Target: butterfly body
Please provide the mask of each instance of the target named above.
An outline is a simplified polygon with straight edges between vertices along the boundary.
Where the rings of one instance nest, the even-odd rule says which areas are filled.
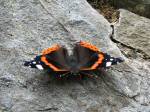
[[[124,61],[120,58],[116,58],[112,57],[109,55],[100,51],[99,50],[96,46],[92,45],[91,44],[86,42],[81,41],[77,43],[74,48],[73,51],[72,55],[69,55],[66,48],[62,46],[56,45],[47,49],[43,50],[42,54],[38,56],[36,56],[33,60],[24,62],[24,65],[32,68],[36,68],[42,70],[47,69],[58,74],[62,77],[62,76],[75,75],[86,74],[90,71],[92,71],[96,70],[100,68],[107,68],[118,63],[122,62]]]

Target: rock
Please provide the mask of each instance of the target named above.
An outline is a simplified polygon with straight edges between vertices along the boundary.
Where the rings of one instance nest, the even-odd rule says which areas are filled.
[[[149,62],[150,56],[149,52],[150,50],[150,40],[150,30],[149,32],[150,27],[149,22],[150,24],[150,20],[146,18],[136,15],[126,10],[121,9],[120,12],[120,16],[119,23],[115,25],[114,30],[114,34],[113,41],[118,43],[123,54],[125,54],[130,60],[126,61],[128,65],[131,69],[127,68],[127,70],[124,66],[123,71],[125,71],[131,73],[131,78],[129,75],[128,78],[134,79],[136,76],[136,80],[138,81],[132,81],[132,84],[130,85],[134,86],[137,85],[137,86],[132,88],[136,89],[133,91],[137,92],[137,95],[131,97],[136,101],[144,105],[148,105],[149,100],[150,102],[149,93],[149,79],[150,69],[149,71],[150,65],[150,60]],[[137,88],[137,89],[134,88],[138,87]]]
[[[120,10],[120,23],[118,27],[116,27],[116,34],[115,39],[116,39],[121,42],[127,45],[132,47],[133,48],[138,51],[138,50],[142,52],[146,55],[148,56],[146,57],[150,57],[150,27],[150,19],[145,18],[137,15],[125,10]]]
[[[71,80],[57,80],[50,77],[51,74],[44,72],[24,67],[23,65],[24,61],[34,57],[41,52],[42,49],[52,46],[54,44],[59,43],[66,46],[69,50],[72,49],[74,43],[81,40],[88,41],[98,47],[103,51],[115,56],[120,56],[124,57],[118,47],[109,38],[112,33],[112,29],[106,19],[92,8],[85,0],[53,0],[30,0],[26,1],[20,0],[12,1],[14,0],[5,1],[7,0],[1,0],[0,3],[0,51],[1,56],[0,57],[0,110],[4,111],[21,112],[53,111],[62,112],[73,112],[96,111],[101,111],[103,112],[110,111],[114,112],[128,110],[137,110],[140,106],[148,111],[148,105],[149,97],[145,100],[140,100],[146,98],[146,96],[149,92],[148,80],[149,76],[149,71],[146,66],[138,66],[139,62],[136,63],[131,60],[130,61],[126,58],[126,62],[122,64],[114,66],[104,74],[101,74],[99,79]]]
[[[50,74],[36,70],[24,67],[23,65],[24,61],[34,57],[41,52],[42,49],[52,46],[54,44],[59,43],[65,45],[69,49],[71,49],[73,44],[77,41],[84,40],[94,44],[99,47],[104,51],[111,53],[117,56],[121,55],[121,53],[117,47],[113,44],[109,38],[108,38],[112,31],[109,23],[84,0],[68,1],[39,1],[34,0],[24,1],[16,0],[18,1],[6,1],[2,0],[0,4],[1,4],[1,8],[0,15],[1,15],[0,26],[1,30],[0,35],[0,55],[1,66],[0,74],[1,78],[0,87],[0,108],[4,110],[16,112],[29,112],[50,110],[63,112],[70,111],[78,112],[81,111],[89,110],[97,105],[100,106],[108,95],[111,93],[110,98],[114,98],[112,102],[118,99],[118,102],[115,102],[120,105],[116,109],[122,106],[121,100],[127,102],[123,98],[116,95],[113,91],[109,92],[102,87],[107,87],[103,82],[99,80],[101,82],[89,80],[85,81],[68,81],[66,82],[55,80],[50,79]],[[110,105],[106,103],[105,108]],[[99,96],[100,93],[103,96]],[[111,110],[111,106],[109,107]]]

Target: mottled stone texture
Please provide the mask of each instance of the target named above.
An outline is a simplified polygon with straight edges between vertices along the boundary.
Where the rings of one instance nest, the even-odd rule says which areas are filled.
[[[119,23],[117,23],[114,27],[114,32],[113,41],[115,41],[117,43],[121,50],[124,55],[129,59],[127,63],[132,68],[132,78],[138,76],[138,80],[131,83],[135,83],[134,82],[138,83],[138,94],[133,97],[132,98],[143,105],[147,105],[149,108],[150,94],[150,81],[149,83],[150,75],[150,20],[146,18],[139,16],[126,10],[121,9],[120,12],[120,16]],[[133,75],[134,73],[138,75]],[[124,70],[125,72],[125,68],[123,68]],[[129,68],[127,71],[129,70],[130,72]],[[137,90],[136,88],[135,92]]]
[[[121,42],[136,49],[138,49],[146,54],[150,57],[150,19],[145,18],[132,13],[126,10],[120,10],[120,23],[118,27],[116,27],[116,34],[115,39],[116,39]]]
[[[97,12],[84,0],[1,0],[0,3],[0,75],[0,111],[5,112],[35,112],[39,111],[56,112],[122,112],[131,111],[135,112],[140,111],[150,112],[149,103],[150,99],[149,88],[149,74],[148,61],[143,59],[144,61],[139,61],[139,59],[129,59],[122,54],[116,44],[111,41],[109,37],[112,33],[110,25],[104,17]],[[70,80],[59,80],[53,79],[45,72],[24,67],[23,62],[32,58],[41,52],[41,50],[50,46],[56,43],[59,43],[66,46],[69,50],[72,49],[74,43],[81,40],[87,41],[99,47],[102,51],[110,53],[113,56],[121,56],[125,58],[125,62],[119,65],[114,66],[105,73],[101,74],[99,79],[92,79],[78,80],[74,79]]]

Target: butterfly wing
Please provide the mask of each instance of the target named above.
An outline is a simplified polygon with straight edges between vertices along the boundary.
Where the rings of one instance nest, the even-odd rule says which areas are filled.
[[[68,71],[69,67],[67,63],[69,62],[67,62],[68,58],[68,54],[66,49],[65,48],[58,45],[56,45],[47,49],[43,50],[42,55],[40,55],[35,58],[33,59],[35,60],[27,61],[26,61],[24,65],[27,66],[31,67],[32,68],[45,69],[49,69],[53,71],[60,72],[58,71],[62,72],[60,71],[64,72],[62,71]]]
[[[74,54],[77,59],[79,68],[81,70],[93,70],[97,69],[98,66],[102,64],[104,58],[104,54],[100,52],[98,48],[93,45],[90,44],[90,43],[79,41],[81,42],[77,43],[74,49]]]
[[[112,65],[116,65],[114,64],[120,63],[124,61],[122,58],[115,58],[111,56],[106,53],[100,52],[98,48],[95,46],[89,43],[80,41],[79,44],[78,42],[74,49],[74,54],[76,57],[78,61],[78,65],[80,70],[82,71],[86,71],[95,70],[98,68],[102,67],[103,68],[107,68],[111,66]]]

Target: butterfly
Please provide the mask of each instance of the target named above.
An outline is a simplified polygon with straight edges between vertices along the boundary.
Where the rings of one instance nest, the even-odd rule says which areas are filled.
[[[101,52],[97,47],[87,42],[81,41],[75,44],[72,55],[69,55],[66,48],[63,46],[59,45],[55,45],[42,51],[42,54],[37,56],[32,60],[28,61],[25,61],[24,66],[27,66],[31,68],[36,68],[40,70],[48,70],[56,73],[58,77],[68,76],[73,75],[79,75],[83,74],[88,76],[89,75],[88,72],[94,71],[100,69],[100,68],[104,68],[104,69],[108,68],[112,65],[123,62],[124,60],[121,58],[116,58],[111,56],[106,53]]]

